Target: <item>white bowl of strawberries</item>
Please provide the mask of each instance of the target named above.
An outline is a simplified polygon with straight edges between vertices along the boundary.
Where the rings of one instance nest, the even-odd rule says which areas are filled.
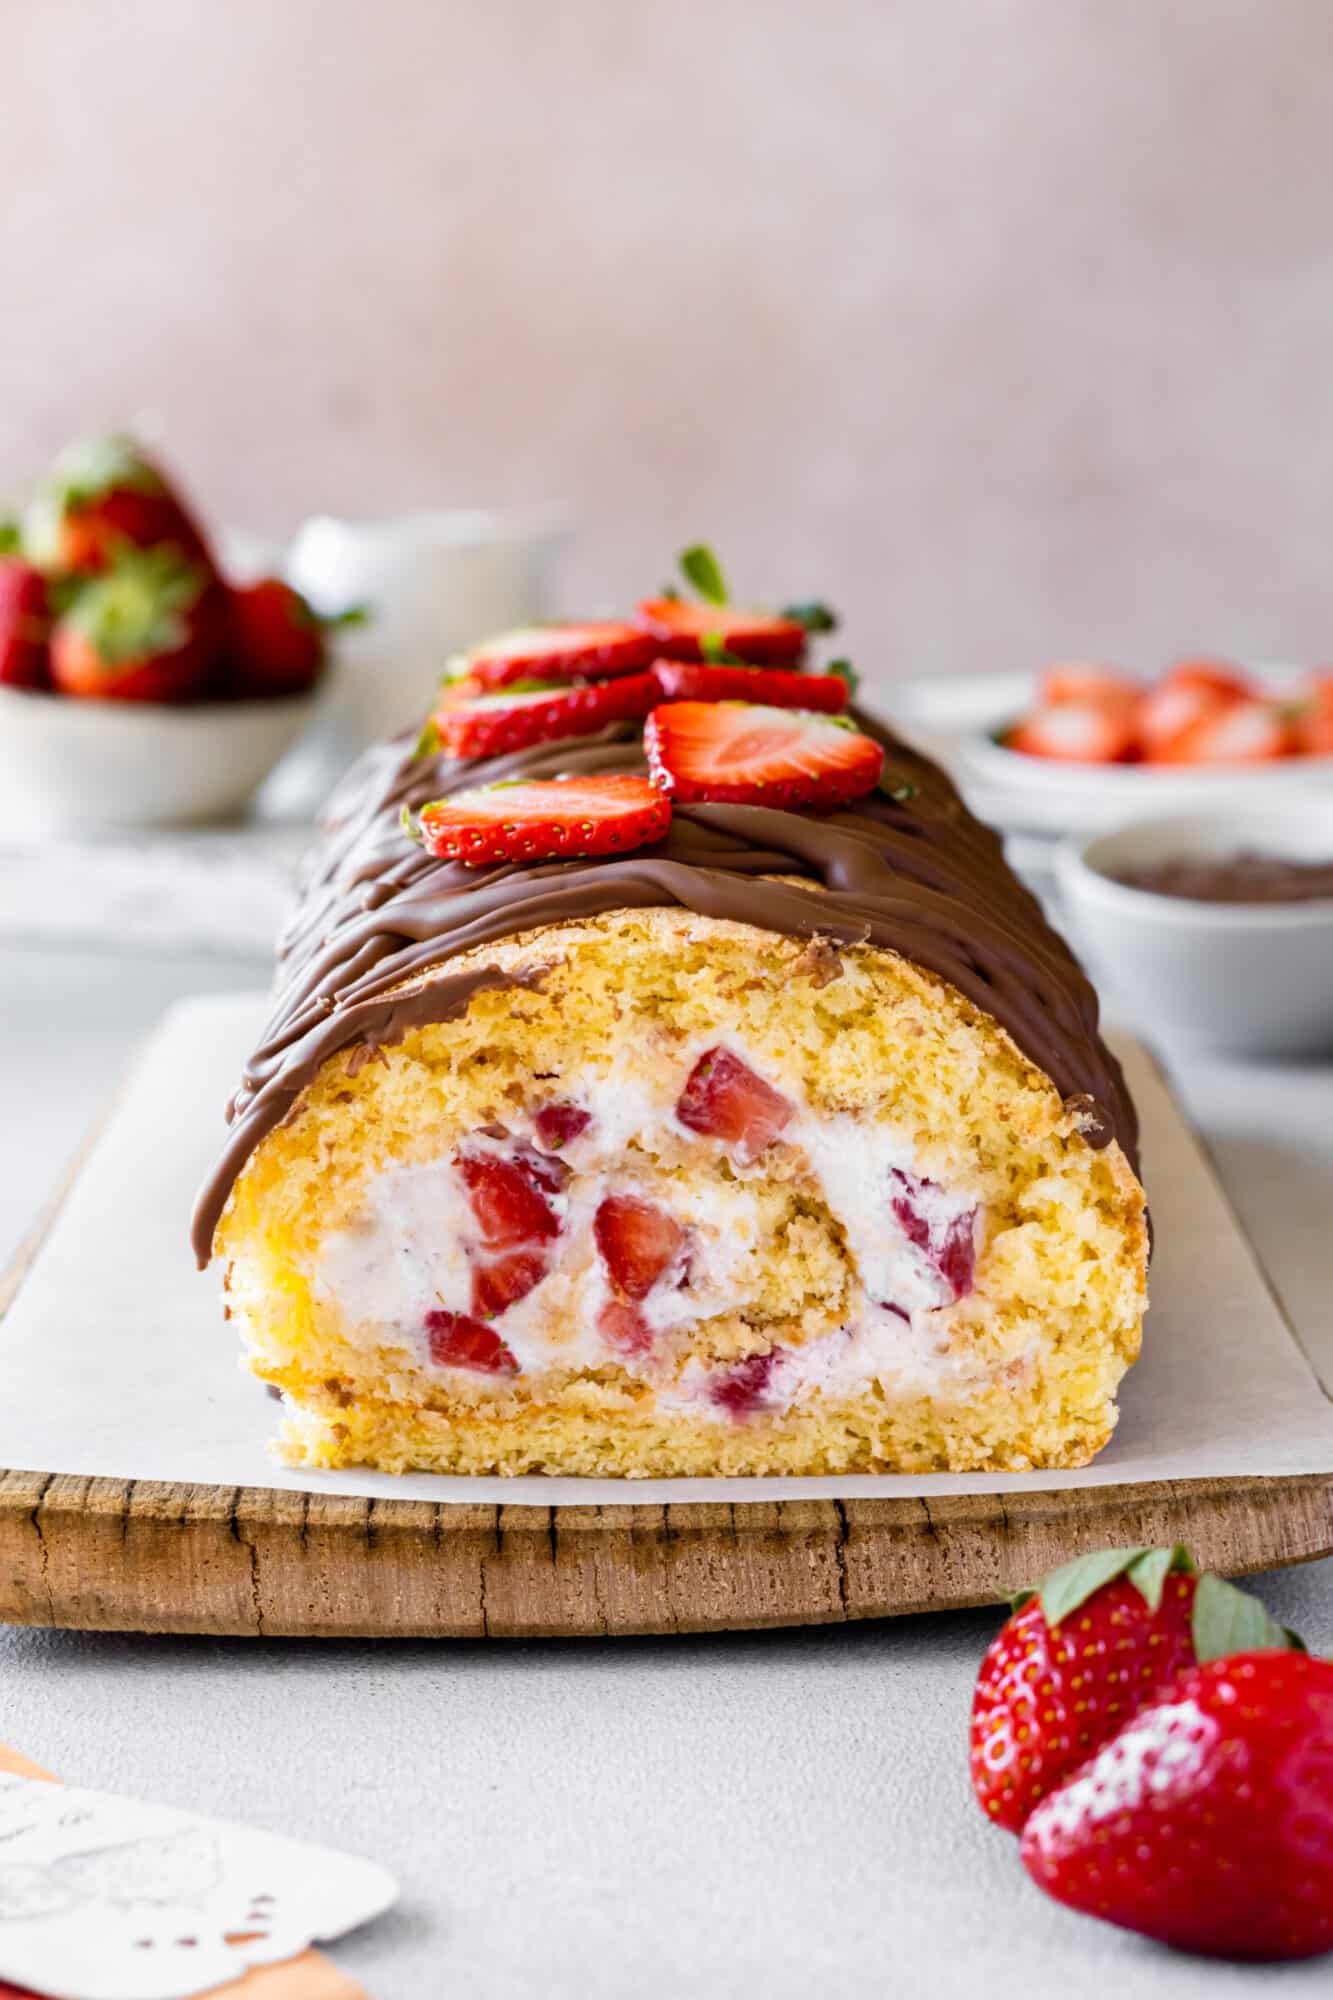
[[[1054,665],[1038,677],[1028,706],[958,740],[957,753],[965,776],[1010,804],[995,815],[1006,824],[1093,829],[1144,811],[1191,809],[1233,798],[1253,800],[1281,787],[1333,784],[1333,670],[1268,669],[1245,671],[1221,660],[1183,659],[1149,682],[1098,664]]]
[[[201,529],[160,468],[130,439],[117,436],[74,448],[56,462],[0,557],[0,814],[6,824],[74,828],[159,825],[222,818],[240,808],[309,725],[328,666],[327,628],[298,593],[276,576],[236,585],[222,577]]]

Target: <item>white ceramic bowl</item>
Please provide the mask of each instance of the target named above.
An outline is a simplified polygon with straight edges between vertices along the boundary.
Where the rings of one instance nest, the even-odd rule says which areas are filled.
[[[1055,867],[1071,935],[1107,992],[1113,1009],[1149,1038],[1185,1049],[1256,1055],[1306,1055],[1333,1050],[1333,899],[1287,904],[1221,904],[1154,893],[1113,880],[1117,870],[1186,857],[1224,857],[1245,849],[1303,861],[1333,859],[1333,802],[1308,797],[1283,804],[1247,805],[1143,819],[1060,848]]]
[[[0,687],[0,827],[63,830],[139,827],[186,823],[226,817],[242,806],[307,727],[323,696],[323,684],[314,694],[269,700],[179,705],[88,700]]]

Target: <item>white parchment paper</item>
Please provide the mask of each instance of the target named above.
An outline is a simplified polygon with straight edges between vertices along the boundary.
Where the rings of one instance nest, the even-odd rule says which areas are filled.
[[[1121,1424],[1112,1443],[1089,1469],[1028,1474],[884,1475],[623,1481],[532,1476],[513,1479],[288,1471],[266,1452],[277,1408],[240,1368],[235,1337],[222,1318],[219,1277],[196,1273],[186,1235],[193,1196],[222,1141],[222,1106],[267,1011],[263,998],[227,996],[185,1002],[166,1015],[0,1329],[0,1466],[38,1471],[444,1501],[616,1504],[1002,1492],[1221,1475],[1333,1474],[1333,1409],[1278,1308],[1199,1149],[1153,1066],[1134,1044],[1119,1043],[1144,1122],[1145,1171],[1158,1239],[1143,1357],[1123,1386]]]

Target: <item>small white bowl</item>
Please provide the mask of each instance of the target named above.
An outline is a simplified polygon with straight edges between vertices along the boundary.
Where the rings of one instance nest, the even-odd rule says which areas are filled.
[[[1333,1049],[1333,899],[1283,904],[1227,904],[1182,898],[1129,886],[1113,878],[1117,871],[1180,858],[1225,857],[1246,850],[1300,860],[1333,860],[1333,803],[1308,796],[1285,804],[1245,805],[1137,820],[1114,830],[1064,844],[1056,856],[1057,880],[1074,939],[1109,992],[1113,1008],[1148,1037],[1184,1049],[1255,1055],[1308,1055]]]
[[[239,810],[306,729],[321,701],[324,683],[312,694],[261,700],[173,705],[92,700],[0,687],[0,826],[11,829],[76,830],[157,826],[223,818]]]

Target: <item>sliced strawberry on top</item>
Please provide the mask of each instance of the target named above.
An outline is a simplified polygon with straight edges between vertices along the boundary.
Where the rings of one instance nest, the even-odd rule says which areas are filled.
[[[679,800],[763,805],[784,809],[805,806],[835,807],[874,789],[883,764],[883,750],[875,741],[822,714],[745,703],[688,701],[661,705],[650,713],[645,728],[645,748],[655,782]]]
[[[173,549],[161,547],[145,550],[124,549],[105,572],[89,582],[53,628],[50,644],[51,678],[61,693],[93,698],[166,702],[193,699],[204,693],[221,643],[217,590],[210,575],[199,565],[182,562]]]
[[[534,690],[504,690],[463,695],[448,692],[432,717],[439,748],[449,756],[477,758],[508,754],[540,742],[591,734],[613,722],[644,717],[659,697],[656,679],[646,672],[615,680]]]
[[[0,555],[0,684],[29,689],[45,688],[49,682],[48,643],[50,620],[46,577],[37,568],[15,555]]]
[[[1121,762],[1133,757],[1139,744],[1133,713],[1099,703],[1069,701],[1034,709],[1007,730],[1001,738],[1005,748],[1030,756],[1080,763],[1099,764]]]
[[[806,628],[794,618],[722,605],[694,603],[670,597],[641,602],[636,613],[637,622],[657,643],[655,649],[674,659],[701,661],[713,644],[741,659],[762,663],[800,660],[806,645]]]
[[[1272,761],[1286,756],[1294,747],[1294,733],[1285,715],[1272,703],[1251,698],[1211,705],[1171,736],[1148,751],[1150,761],[1161,764],[1198,765],[1244,765]]]
[[[511,1375],[519,1372],[519,1364],[508,1346],[494,1329],[473,1316],[437,1309],[426,1315],[426,1329],[431,1360],[438,1366],[456,1367],[482,1373]]]
[[[477,867],[508,861],[560,860],[628,851],[662,839],[670,828],[670,802],[649,781],[624,774],[481,786],[422,807],[417,823],[422,843],[430,854]]]
[[[1094,663],[1071,662],[1055,664],[1046,668],[1039,677],[1039,694],[1041,706],[1053,706],[1069,703],[1121,706],[1135,706],[1144,691],[1140,683],[1118,670]]]
[[[742,666],[706,664],[685,661],[656,660],[651,671],[664,701],[745,701],[780,707],[838,713],[847,706],[848,682],[836,675],[817,675]]]
[[[636,1302],[645,1298],[678,1258],[685,1242],[685,1230],[668,1211],[642,1197],[627,1194],[607,1196],[599,1205],[594,1221],[594,1238],[614,1289],[625,1299]]]
[[[677,1119],[691,1131],[722,1140],[742,1162],[749,1163],[780,1136],[795,1112],[791,1102],[730,1050],[719,1046],[705,1052],[695,1064],[674,1109]]]
[[[647,633],[626,621],[567,622],[523,628],[503,633],[455,657],[450,663],[448,679],[468,678],[480,689],[499,689],[522,680],[560,681],[579,678],[598,679],[637,672],[648,666],[659,648]]]

